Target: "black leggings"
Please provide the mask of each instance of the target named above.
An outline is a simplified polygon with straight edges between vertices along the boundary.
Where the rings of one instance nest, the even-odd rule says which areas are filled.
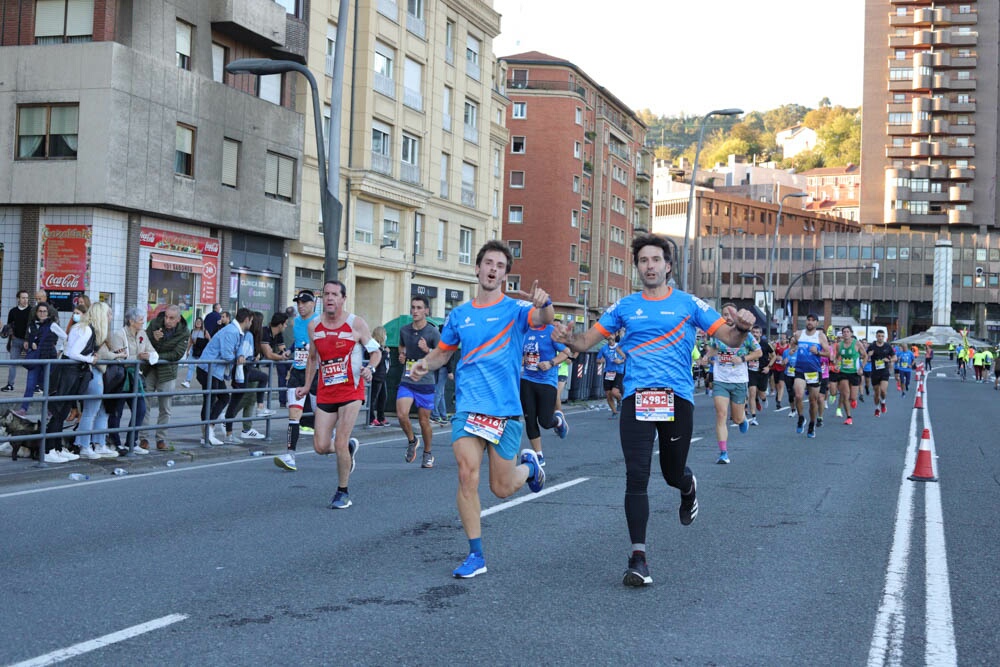
[[[520,398],[525,420],[526,433],[529,440],[541,437],[540,428],[551,429],[557,425],[557,420],[554,415],[557,388],[552,386],[521,379],[520,384]]]
[[[385,421],[385,404],[387,400],[387,389],[385,380],[379,380],[373,379],[371,383],[369,411],[371,418],[380,421]]]
[[[635,411],[635,394],[624,399],[621,406],[620,425],[620,439],[626,467],[625,511],[631,543],[643,545],[646,541],[646,531],[649,515],[649,503],[647,493],[655,434],[659,436],[661,473],[669,486],[685,491],[690,489],[693,477],[692,472],[686,465],[693,429],[694,404],[675,396],[675,421],[651,422],[637,421]]]

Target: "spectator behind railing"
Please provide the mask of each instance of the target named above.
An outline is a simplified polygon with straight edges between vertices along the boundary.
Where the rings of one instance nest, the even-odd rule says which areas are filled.
[[[163,392],[167,394],[156,396],[158,413],[157,418],[156,447],[159,451],[169,449],[166,440],[166,426],[169,422],[172,411],[173,396],[169,394],[175,391],[178,372],[178,362],[184,355],[188,344],[189,332],[186,321],[182,318],[180,308],[175,305],[170,305],[150,322],[146,330],[149,340],[160,358],[156,365],[145,363],[140,366],[145,377],[146,389],[151,392]]]
[[[231,385],[233,389],[255,388],[267,385],[269,375],[261,371],[254,361],[260,358],[260,342],[263,324],[263,312],[253,311],[249,330],[244,335],[239,354],[246,359],[241,373],[236,369]],[[234,394],[226,410],[225,440],[226,444],[241,444],[242,438],[253,439],[261,439],[265,437],[254,429],[251,419],[254,411],[254,393]],[[234,422],[227,421],[235,417],[242,408],[244,419],[241,437],[234,434]],[[256,392],[257,404],[256,412],[262,416],[270,416],[274,412],[264,410],[264,392]]]
[[[6,348],[10,359],[14,360],[23,358],[29,348],[26,346],[28,329],[32,321],[28,290],[17,290],[17,304],[8,311],[5,327]],[[17,364],[11,364],[8,369],[7,383],[2,388],[2,392],[9,392],[14,390],[14,384],[16,380]]]
[[[99,302],[92,305],[74,329],[89,327],[94,338],[96,363],[91,364],[91,380],[80,392],[93,397],[83,400],[83,408],[78,427],[79,431],[107,431],[109,420],[103,402],[105,365],[98,362],[125,358],[125,353],[112,350],[108,344],[108,333],[113,313],[107,303]],[[79,448],[80,456],[87,459],[116,458],[119,454],[114,450],[107,447],[105,435],[100,433],[88,434],[82,433],[75,438],[75,446]]]
[[[196,360],[200,358],[201,354],[211,337],[205,329],[203,321],[201,317],[196,317],[193,324],[189,337],[187,351],[187,357],[188,361]],[[185,380],[181,384],[182,387],[189,388],[191,380],[194,378],[196,366],[194,363],[189,363],[187,367]]]
[[[78,362],[73,364],[60,365],[57,382],[54,389],[50,381],[50,396],[57,397],[77,396],[84,393],[92,381],[96,373],[93,369],[97,359],[97,349],[96,338],[93,328],[86,322],[90,306],[89,299],[80,298],[74,307],[72,317],[73,325],[69,332],[64,352],[64,358]],[[66,419],[71,409],[76,406],[77,399],[63,399],[49,401],[49,416],[46,428],[45,450],[44,461],[48,463],[63,463],[81,458],[64,447],[63,436],[53,434],[61,434],[64,430]]]
[[[112,332],[110,336],[110,345],[113,350],[125,353],[125,360],[150,361],[156,353],[143,329],[145,318],[144,310],[138,307],[133,307],[125,311],[124,326]],[[145,417],[146,407],[142,378],[134,365],[127,365],[126,370],[126,381],[120,393],[139,392],[134,404],[130,398],[108,399],[106,405],[109,417],[109,425],[113,430],[119,427],[124,408],[127,404],[133,411],[131,415],[130,426],[141,426]],[[135,435],[135,431],[129,431],[126,439],[127,447],[133,449],[134,453],[145,454],[148,449],[148,441],[143,437],[138,446],[133,448]],[[120,455],[128,451],[122,447],[119,433],[110,433],[111,440]]]
[[[290,359],[292,354],[286,347],[283,334],[288,324],[288,315],[279,312],[273,315],[268,326],[263,328],[261,333],[260,348],[261,358],[276,362],[275,367],[277,374],[278,397],[280,406],[284,408],[287,402],[286,389],[288,371],[291,367]]]
[[[48,302],[41,302],[34,307],[35,318],[29,325],[26,335],[27,359],[57,359],[57,344],[59,340],[66,341],[67,335],[58,324],[56,310]],[[28,370],[26,387],[21,407],[14,412],[22,417],[26,415],[29,405],[29,399],[33,396],[36,388],[43,385],[43,375],[46,371],[45,365],[39,364],[25,364]]]
[[[218,330],[204,350],[196,372],[197,378],[204,389],[202,409],[202,419],[207,422],[213,422],[218,419],[232,399],[225,384],[233,369],[233,363],[241,364],[246,361],[240,354],[243,338],[251,323],[252,313],[249,309],[240,308],[237,312],[235,321]],[[213,424],[208,423],[201,443],[205,447],[225,444],[217,435],[226,433],[221,424],[214,425],[219,428],[213,433]]]

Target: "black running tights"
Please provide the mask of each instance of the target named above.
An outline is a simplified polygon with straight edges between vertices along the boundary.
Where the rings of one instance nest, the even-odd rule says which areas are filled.
[[[551,429],[557,425],[557,420],[554,416],[555,403],[557,388],[553,386],[534,382],[521,378],[520,385],[520,398],[525,419],[525,429],[528,439],[532,440],[540,437],[540,428]]]

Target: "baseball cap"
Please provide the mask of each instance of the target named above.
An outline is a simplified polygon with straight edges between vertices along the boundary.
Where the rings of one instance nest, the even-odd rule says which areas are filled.
[[[820,319],[818,315],[815,313],[810,313],[807,315],[807,319],[813,319],[818,321]]]
[[[315,301],[315,296],[312,290],[306,289],[302,289],[298,294],[293,300],[295,302],[310,302]]]

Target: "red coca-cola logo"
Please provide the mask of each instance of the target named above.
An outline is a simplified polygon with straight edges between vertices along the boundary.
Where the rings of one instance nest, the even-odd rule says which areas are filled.
[[[151,245],[155,244],[156,240],[156,233],[151,231],[143,230],[140,233],[140,242],[146,244]]]
[[[213,254],[218,255],[220,248],[218,241],[206,241],[204,245],[204,254]]]
[[[66,274],[61,276],[50,274],[45,277],[43,287],[47,289],[77,289],[81,288],[81,274]]]

